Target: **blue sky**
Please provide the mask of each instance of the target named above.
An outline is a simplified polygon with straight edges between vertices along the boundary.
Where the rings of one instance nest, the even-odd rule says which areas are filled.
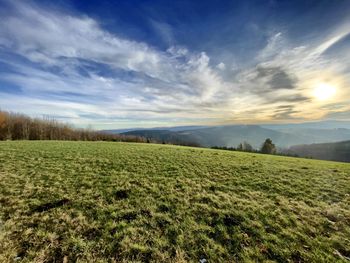
[[[91,125],[95,128],[112,128],[215,124],[246,123],[297,122],[332,118],[350,120],[350,0],[311,1],[155,1],[20,1],[0,0],[0,109],[19,112],[35,116],[49,115],[80,127]]]

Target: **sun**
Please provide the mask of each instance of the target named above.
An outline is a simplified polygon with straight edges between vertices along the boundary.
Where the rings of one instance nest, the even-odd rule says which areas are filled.
[[[314,89],[313,94],[317,99],[322,101],[330,99],[336,94],[336,87],[332,85],[325,83],[319,83]]]

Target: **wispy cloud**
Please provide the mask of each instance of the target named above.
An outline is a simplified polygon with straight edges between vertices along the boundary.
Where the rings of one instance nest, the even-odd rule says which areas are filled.
[[[0,62],[6,65],[6,70],[0,71],[0,82],[20,87],[21,94],[13,94],[0,90],[0,107],[28,113],[33,115],[48,114],[56,115],[82,125],[93,123],[96,127],[117,126],[136,126],[141,121],[146,121],[148,125],[175,123],[182,124],[197,122],[210,123],[254,121],[268,121],[274,119],[302,119],[323,117],[318,113],[319,105],[310,102],[311,80],[319,80],[325,70],[335,76],[343,65],[338,61],[325,60],[322,54],[350,33],[343,26],[323,38],[311,41],[302,46],[294,46],[283,31],[273,34],[254,59],[255,65],[250,68],[232,70],[222,62],[214,64],[208,54],[203,51],[192,51],[182,46],[171,46],[164,51],[145,43],[121,37],[104,29],[97,20],[87,16],[60,11],[37,5],[31,2],[7,2],[7,12],[2,14],[2,25],[0,29],[0,53],[4,55]],[[174,42],[170,26],[166,23],[153,21],[153,26],[169,45]],[[345,77],[336,77],[339,86],[348,83]],[[337,100],[342,101],[349,100],[349,94],[345,92]],[[230,74],[235,77],[227,78]]]

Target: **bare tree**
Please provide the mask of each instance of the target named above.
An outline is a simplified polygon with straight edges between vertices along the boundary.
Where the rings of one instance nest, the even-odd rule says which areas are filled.
[[[134,136],[130,136],[111,134],[95,131],[90,127],[87,129],[76,129],[67,124],[61,123],[49,116],[45,116],[41,119],[35,118],[31,118],[25,115],[21,114],[0,111],[0,140],[5,140],[9,139],[14,140],[76,140],[103,141],[118,141],[141,142],[146,142],[145,138]]]

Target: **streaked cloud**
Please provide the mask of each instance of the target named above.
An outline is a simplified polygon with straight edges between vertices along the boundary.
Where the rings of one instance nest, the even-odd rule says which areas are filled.
[[[41,114],[55,115],[62,119],[81,125],[93,124],[96,128],[138,126],[141,122],[146,126],[174,124],[254,122],[318,119],[347,110],[345,106],[320,113],[319,108],[329,103],[337,103],[344,106],[350,99],[350,95],[346,87],[349,83],[349,75],[344,74],[344,62],[335,58],[326,58],[324,53],[335,45],[349,34],[347,24],[342,22],[331,32],[297,45],[288,37],[288,32],[271,31],[265,45],[260,46],[250,66],[243,68],[237,60],[227,63],[210,56],[208,52],[201,50],[192,50],[176,43],[170,24],[152,19],[149,20],[153,28],[169,46],[164,50],[144,42],[126,38],[104,28],[102,22],[82,14],[72,13],[66,10],[58,10],[31,2],[18,1],[14,2],[6,1],[6,12],[2,12],[2,25],[0,29],[0,63],[4,65],[4,70],[0,70],[0,80],[1,84],[20,88],[20,93],[11,93],[0,88],[0,106],[5,109],[23,112],[37,116]],[[333,81],[339,90],[337,101],[315,102],[311,92],[314,84],[319,81]],[[235,65],[234,68],[225,65]],[[329,79],[322,79],[327,75]]]

